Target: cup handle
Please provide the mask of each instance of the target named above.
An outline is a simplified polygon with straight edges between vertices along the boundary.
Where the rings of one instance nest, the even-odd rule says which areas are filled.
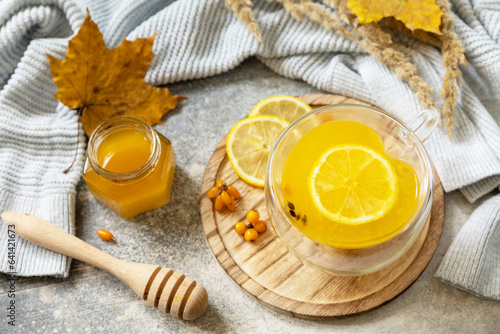
[[[421,142],[425,142],[429,137],[432,133],[438,124],[440,119],[440,115],[436,109],[430,108],[428,109],[424,109],[418,116],[407,122],[407,126],[414,132]]]

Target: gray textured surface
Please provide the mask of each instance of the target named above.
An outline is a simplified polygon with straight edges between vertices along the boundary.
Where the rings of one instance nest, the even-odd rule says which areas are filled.
[[[107,273],[74,260],[69,279],[45,277],[19,278],[16,283],[17,332],[22,333],[196,333],[200,332],[277,333],[304,333],[329,332],[352,333],[395,332],[430,333],[498,333],[500,326],[500,303],[480,299],[464,292],[450,288],[432,277],[453,239],[468,216],[479,203],[471,206],[458,191],[446,195],[446,217],[443,235],[436,254],[425,272],[409,289],[392,301],[376,309],[360,315],[320,322],[297,319],[272,311],[244,293],[225,273],[214,258],[206,242],[202,229],[199,211],[199,192],[204,169],[215,146],[234,123],[246,115],[257,101],[273,95],[284,94],[294,95],[319,92],[307,84],[287,79],[274,74],[255,59],[251,59],[233,71],[211,78],[180,83],[170,86],[173,92],[190,97],[180,107],[163,119],[167,127],[156,127],[173,142],[177,163],[171,202],[164,207],[129,220],[123,220],[94,199],[83,182],[79,183],[76,210],[77,236],[112,255],[131,261],[153,263],[174,268],[194,278],[206,287],[209,295],[209,307],[201,318],[193,322],[182,322],[153,309],[137,297],[129,288]],[[101,241],[94,232],[102,227],[113,232],[118,240],[116,245]],[[5,310],[7,284],[5,275],[0,275],[0,309]],[[4,315],[6,311],[0,311],[0,334],[11,331]]]

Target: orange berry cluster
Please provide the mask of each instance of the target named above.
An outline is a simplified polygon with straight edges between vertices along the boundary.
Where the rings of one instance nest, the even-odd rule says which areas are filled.
[[[216,181],[215,186],[209,189],[207,193],[207,197],[211,199],[215,198],[214,205],[215,210],[219,211],[223,210],[225,205],[230,211],[234,212],[236,209],[234,199],[239,199],[241,196],[238,190],[233,186],[227,186],[225,182],[221,179]]]
[[[260,215],[258,211],[254,210],[250,210],[246,216],[247,220],[250,224],[248,225],[243,222],[236,223],[234,227],[237,234],[244,235],[245,241],[252,242],[258,239],[259,233],[265,232],[267,228],[266,222],[258,219],[260,219]]]

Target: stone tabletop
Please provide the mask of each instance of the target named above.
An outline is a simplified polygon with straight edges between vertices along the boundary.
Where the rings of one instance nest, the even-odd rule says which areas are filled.
[[[165,126],[156,126],[158,130],[172,141],[177,163],[170,204],[128,220],[122,219],[93,198],[83,181],[79,182],[76,204],[76,235],[87,242],[117,257],[130,261],[156,264],[172,268],[194,278],[206,288],[209,296],[209,305],[205,314],[194,322],[180,321],[151,308],[118,279],[103,271],[74,260],[69,278],[38,277],[18,278],[16,282],[16,332],[21,333],[298,333],[319,333],[324,332],[347,333],[401,332],[410,333],[498,333],[500,326],[500,303],[481,299],[443,284],[432,277],[447,249],[469,215],[479,203],[470,205],[459,192],[445,194],[446,212],[443,234],[435,256],[420,278],[397,298],[373,310],[358,315],[325,321],[314,321],[299,319],[273,311],[246,294],[227,276],[210,251],[203,233],[199,209],[201,182],[205,167],[216,145],[233,124],[247,115],[255,103],[269,96],[286,94],[295,95],[322,92],[304,83],[288,79],[275,74],[255,59],[249,59],[233,71],[210,78],[179,83],[168,86],[174,93],[190,97],[163,119]],[[8,284],[6,275],[0,274],[0,326],[0,333],[12,332],[12,328],[7,325],[5,305]],[[115,245],[98,238],[95,231],[102,228],[112,231],[118,241]]]

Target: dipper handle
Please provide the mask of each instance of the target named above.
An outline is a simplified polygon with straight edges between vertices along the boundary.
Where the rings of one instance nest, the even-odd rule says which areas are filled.
[[[162,312],[169,313],[175,317],[187,320],[194,320],[203,314],[208,304],[208,297],[205,288],[192,279],[170,269],[148,264],[133,263],[118,259],[86,243],[80,239],[37,217],[25,213],[13,212],[2,212],[1,217],[5,224],[19,236],[33,243],[58,253],[69,256],[107,271],[126,283],[140,297],[154,307],[158,307]]]

